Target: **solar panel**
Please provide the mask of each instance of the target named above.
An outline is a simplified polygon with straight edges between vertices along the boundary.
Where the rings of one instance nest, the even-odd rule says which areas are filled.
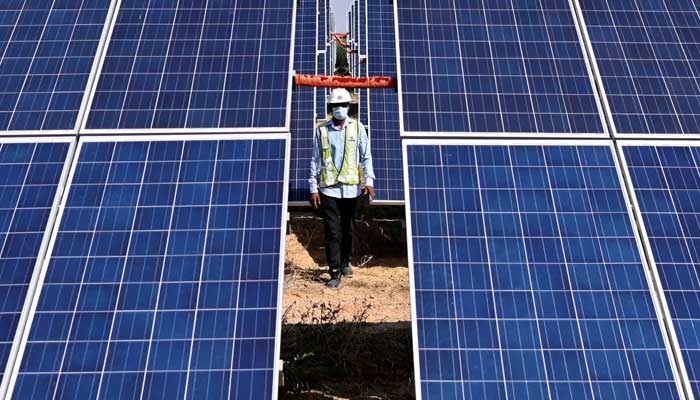
[[[700,236],[698,219],[700,200],[700,146],[696,143],[671,142],[654,144],[638,143],[625,143],[621,148],[634,193],[634,199],[639,218],[656,279],[659,283],[664,305],[672,322],[671,331],[675,331],[674,338],[679,355],[680,365],[684,364],[684,375],[689,383],[689,390],[697,398],[700,394],[700,342],[698,335],[700,320],[700,279],[697,272],[700,252]]]
[[[700,40],[697,33],[700,28],[700,6],[692,0],[666,1],[652,0],[641,3],[615,0],[579,2],[586,28],[607,104],[611,111],[615,133],[631,135],[666,134],[700,134],[700,85],[698,65],[700,58],[697,49]]]
[[[332,17],[330,4],[327,4],[326,7],[325,25],[326,37],[324,44],[324,48],[326,56],[326,75],[333,75],[334,71],[334,65],[332,62],[332,54],[330,50],[330,33],[333,32],[331,28],[331,19]]]
[[[16,140],[6,139],[0,141],[0,398],[4,394],[7,382],[7,370],[12,364],[17,348],[13,344],[19,327],[23,326],[24,318],[22,314],[28,293],[32,291],[32,284],[37,278],[35,267],[43,257],[48,237],[47,230],[55,217],[63,180],[68,172],[64,166],[66,159],[72,148],[72,140],[65,139],[47,140]]]
[[[32,1],[4,0],[0,10],[0,130],[21,133],[32,131],[55,131],[59,133],[73,133],[77,126],[85,98],[84,94],[90,80],[95,60],[110,12],[110,0],[91,1]]]
[[[418,389],[424,399],[467,398],[514,399],[571,398],[625,399],[638,398],[670,399],[681,398],[669,352],[669,345],[660,321],[655,297],[650,291],[649,282],[611,146],[603,142],[535,142],[519,145],[451,141],[405,141],[407,214],[409,224],[414,340]]]
[[[277,385],[276,361],[279,356],[280,307],[283,236],[282,222],[286,211],[286,135],[256,135],[235,138],[220,136],[197,140],[181,137],[82,140],[60,219],[31,313],[31,325],[24,331],[22,360],[14,366],[11,399],[50,398],[73,399],[100,398],[195,398],[276,399]]]
[[[358,55],[366,56],[367,46],[368,45],[367,38],[367,0],[358,0]],[[364,65],[360,65],[360,76],[366,76],[366,69]]]
[[[122,0],[113,26],[109,44],[86,124],[87,130],[131,129],[141,133],[143,129],[161,129],[172,133],[174,129],[208,129],[223,128],[245,132],[256,130],[288,130],[287,111],[290,99],[291,42],[295,2],[249,1],[228,1]]]
[[[357,3],[358,16],[357,20],[358,28],[358,33],[357,37],[358,41],[358,52],[357,56],[358,64],[358,77],[368,77],[367,65],[360,62],[362,56],[366,56],[367,50],[367,23],[366,21],[367,5],[365,0],[358,0]],[[368,122],[368,90],[364,89],[358,89],[358,117],[361,121]]]
[[[404,134],[425,135],[490,135],[503,133],[527,136],[551,136],[564,134],[601,135],[607,132],[601,117],[601,110],[579,36],[574,15],[569,1],[527,2],[494,2],[467,0],[457,2],[444,0],[395,2],[398,20],[400,92]]]
[[[296,87],[292,94],[291,144],[292,152],[290,159],[289,201],[307,201],[309,194],[309,168],[313,143],[313,133],[315,125],[315,102],[316,90],[323,91],[323,89],[317,89],[309,87]],[[296,17],[295,55],[294,65],[297,73],[314,74],[316,70],[316,38],[317,0],[301,0],[298,5]]]
[[[399,201],[404,201],[403,178],[403,168],[399,124],[398,97],[396,91],[389,89],[369,90],[368,121],[372,150],[374,171],[378,178],[375,182],[378,200]],[[367,32],[367,71],[370,76],[396,76],[395,27],[394,23],[393,4],[389,2],[377,2],[369,1],[367,5],[368,22],[366,26]]]
[[[329,37],[328,33],[326,29],[326,22],[327,14],[328,0],[318,0],[318,5],[317,40],[317,50],[321,51],[325,50]]]

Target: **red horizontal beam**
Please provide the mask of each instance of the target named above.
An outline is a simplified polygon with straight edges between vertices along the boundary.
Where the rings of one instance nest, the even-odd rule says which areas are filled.
[[[397,82],[394,77],[360,77],[356,78],[350,77],[330,76],[298,74],[294,76],[296,86],[318,87],[337,88],[363,88],[380,89],[397,88]]]

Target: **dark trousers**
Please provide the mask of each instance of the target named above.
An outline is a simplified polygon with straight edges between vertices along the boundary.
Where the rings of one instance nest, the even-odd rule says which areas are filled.
[[[332,269],[338,268],[348,262],[349,262],[352,254],[353,234],[353,224],[355,216],[357,200],[356,198],[349,198],[339,199],[320,194],[321,200],[321,214],[324,221],[325,237],[325,249],[328,266]]]

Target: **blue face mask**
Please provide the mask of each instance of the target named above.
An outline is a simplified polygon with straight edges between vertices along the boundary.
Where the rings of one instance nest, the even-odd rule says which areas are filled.
[[[333,113],[332,111],[333,118],[337,119],[338,120],[344,120],[347,118],[349,109],[348,107],[333,107]]]

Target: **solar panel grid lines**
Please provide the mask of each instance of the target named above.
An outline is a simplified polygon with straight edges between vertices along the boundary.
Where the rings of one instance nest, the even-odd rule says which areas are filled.
[[[658,300],[649,289],[650,278],[633,220],[611,143],[600,141],[529,141],[516,144],[483,140],[403,140],[409,247],[413,331],[417,398],[681,398],[679,378],[669,356],[670,346],[660,319]]]
[[[290,137],[293,156],[290,160],[289,202],[306,202],[308,195],[309,166],[311,157],[313,133],[315,125],[315,112],[316,90],[323,91],[319,88],[305,87],[297,87],[293,89],[291,129]],[[317,8],[317,0],[303,0],[298,4],[296,24],[297,35],[295,39],[295,70],[299,73],[308,73],[312,74],[316,73]]]
[[[368,32],[368,4],[367,0],[359,0],[360,7],[359,28],[360,34],[360,47],[358,57],[359,63],[360,77],[369,77],[368,67],[366,63],[364,64],[361,63],[361,57],[367,57],[368,47],[373,44],[369,43]],[[362,111],[362,117],[369,123],[369,89],[360,90],[360,103]]]
[[[567,135],[583,138],[601,138],[608,135],[602,116],[602,106],[594,86],[593,74],[586,58],[572,4],[568,2],[527,4],[509,1],[490,3],[475,0],[460,2],[443,0],[439,2],[423,2],[395,3],[395,12],[397,20],[400,106],[402,114],[402,132],[405,136],[428,137],[437,135],[487,137],[559,137]]]
[[[404,198],[403,177],[403,169],[397,91],[390,89],[368,90],[367,121],[372,148],[374,169],[377,176],[375,183],[377,201],[380,205],[384,201],[402,203]],[[367,73],[371,76],[396,76],[396,54],[393,4],[389,2],[367,2]]]
[[[332,10],[330,3],[326,4],[326,24],[325,28],[326,32],[326,39],[324,48],[326,56],[327,75],[333,75],[334,71],[334,67],[332,63],[331,43],[331,39],[330,35],[332,32],[331,26]]]
[[[26,138],[0,138],[0,190],[3,207],[0,213],[3,217],[0,247],[0,333],[0,397],[4,397],[9,378],[8,373],[15,359],[18,345],[16,339],[21,333],[28,314],[27,310],[29,303],[27,299],[33,293],[37,277],[36,270],[46,251],[48,235],[53,225],[68,169],[63,165],[74,149],[73,139],[45,137],[36,139]]]
[[[106,33],[105,22],[111,18],[113,7],[110,0],[62,2],[7,0],[0,9],[0,22],[2,42],[0,46],[0,75],[4,82],[0,90],[0,129],[6,135],[32,135],[39,130],[45,135],[62,135],[75,134],[83,114],[86,89],[94,79],[97,55],[102,47]]]
[[[120,398],[277,398],[277,366],[280,350],[281,311],[280,307],[283,240],[288,174],[289,140],[286,134],[260,134],[240,135],[89,137],[82,140],[70,174],[71,185],[51,240],[50,253],[41,271],[40,294],[34,297],[30,322],[22,337],[21,362],[15,364],[8,398],[46,397],[89,398],[108,393]]]
[[[326,29],[326,21],[327,15],[326,10],[327,4],[328,6],[327,0],[318,0],[318,12],[317,35],[318,35],[317,50],[321,51],[325,50],[326,44],[329,39],[328,33]]]
[[[660,298],[668,320],[668,326],[688,398],[698,398],[700,394],[700,365],[697,355],[700,351],[696,326],[700,315],[697,308],[698,288],[697,216],[698,182],[700,175],[700,143],[693,141],[626,140],[617,142],[626,176],[631,189],[633,205],[642,233],[643,242],[648,253]]]
[[[700,8],[692,1],[665,2],[656,0],[643,3],[635,2],[620,2],[607,0],[598,2],[588,1],[575,1],[595,70],[613,133],[621,138],[682,137],[687,139],[700,137],[700,119],[695,110],[700,102],[700,72],[696,70],[697,58],[695,48],[699,42],[693,33],[700,27]]]
[[[118,9],[110,27],[109,45],[100,67],[99,78],[90,95],[89,112],[81,131],[91,134],[137,134],[146,129],[154,133],[281,132],[289,131],[293,47],[287,38],[294,38],[293,28],[297,2],[207,0],[203,2],[169,0],[165,2],[128,0],[120,0]]]
[[[316,75],[325,75],[325,65],[320,52],[324,47],[324,38],[326,35],[322,26],[324,26],[324,22],[323,8],[325,4],[325,0],[317,0],[316,34],[317,35],[316,42]],[[325,104],[326,99],[325,96],[326,88],[315,88],[315,119],[326,119]]]

